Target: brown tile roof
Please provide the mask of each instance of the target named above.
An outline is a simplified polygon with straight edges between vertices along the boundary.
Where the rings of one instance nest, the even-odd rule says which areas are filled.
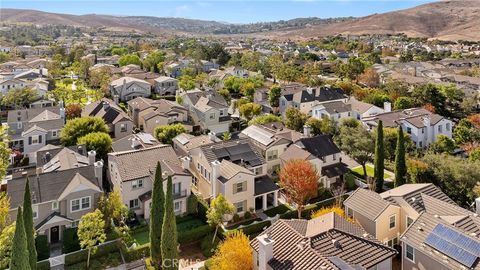
[[[179,160],[173,149],[170,145],[159,145],[150,148],[146,148],[137,150],[133,150],[121,152],[111,153],[108,156],[113,158],[113,160],[117,162],[120,176],[122,181],[126,181],[151,176],[155,171],[158,162],[168,162],[168,166],[172,172],[182,174],[186,173],[182,168]]]
[[[445,118],[437,114],[432,113],[422,108],[413,108],[404,110],[388,112],[375,115],[375,116],[365,118],[364,121],[366,122],[373,121],[377,122],[381,119],[384,127],[398,127],[399,121],[404,121],[408,122],[418,128],[426,127],[423,120],[426,116],[429,116],[431,125],[433,125]]]
[[[377,193],[373,191],[366,189],[359,188],[351,194],[344,202],[345,206],[357,212],[371,220],[374,221],[391,203],[384,199]]]
[[[366,234],[364,230],[359,226],[348,221],[334,213],[329,213],[311,220],[280,220],[274,223],[266,232],[274,240],[273,251],[274,258],[268,262],[272,269],[342,269],[334,264],[337,261],[330,258],[335,257],[352,266],[360,266],[365,268],[369,268],[397,254],[395,250],[383,245],[377,240],[371,236]],[[254,250],[258,251],[258,240],[255,239],[250,242]],[[305,244],[302,250],[299,246],[303,240]]]

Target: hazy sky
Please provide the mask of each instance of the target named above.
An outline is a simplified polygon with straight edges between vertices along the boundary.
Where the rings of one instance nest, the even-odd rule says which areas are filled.
[[[164,17],[178,17],[238,23],[247,23],[263,21],[272,21],[302,17],[319,17],[362,16],[407,8],[434,1],[435,0],[372,0],[368,1],[362,0],[287,0],[279,1],[271,0],[257,1],[249,0],[245,1],[235,0],[198,1],[194,0],[166,1],[159,0],[155,1],[113,0],[102,1],[86,0],[32,0],[28,1],[10,0],[0,0],[0,7],[5,8],[33,9],[51,12],[82,15],[94,13],[98,14],[121,15],[142,15]]]

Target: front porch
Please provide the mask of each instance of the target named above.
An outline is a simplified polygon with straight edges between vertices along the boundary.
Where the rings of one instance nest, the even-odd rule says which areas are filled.
[[[61,215],[56,212],[54,212],[37,225],[35,228],[38,234],[47,236],[47,239],[51,246],[55,248],[55,244],[60,244],[63,239],[63,233],[65,229],[71,227],[73,220]]]
[[[255,201],[255,211],[260,211],[258,210],[264,211],[270,208],[278,206],[278,196],[279,188],[273,181],[270,177],[266,176],[262,176],[255,179],[255,191],[254,195]]]

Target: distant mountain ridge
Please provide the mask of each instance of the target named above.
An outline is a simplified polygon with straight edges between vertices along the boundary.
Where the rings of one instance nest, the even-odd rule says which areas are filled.
[[[49,24],[88,27],[102,27],[113,30],[147,32],[158,34],[241,34],[273,38],[290,39],[305,39],[322,36],[341,34],[357,35],[362,34],[394,34],[403,33],[410,36],[419,37],[435,38],[447,40],[480,40],[480,0],[460,0],[458,1],[442,1],[421,5],[413,8],[356,18],[351,17],[323,19],[319,18],[300,18],[282,21],[245,24],[231,24],[222,22],[179,18],[172,18],[145,16],[120,16],[89,14],[85,15],[75,15],[51,13],[33,10],[9,9],[0,9],[0,15],[2,22],[19,23],[29,23],[43,25]]]

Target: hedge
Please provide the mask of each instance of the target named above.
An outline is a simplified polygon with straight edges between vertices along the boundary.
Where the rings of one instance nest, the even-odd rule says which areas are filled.
[[[80,250],[80,245],[77,233],[77,229],[75,228],[67,228],[64,230],[63,239],[63,253],[69,253]]]
[[[207,222],[207,212],[209,207],[208,203],[204,200],[200,198],[196,197],[198,198],[198,210],[197,217],[202,220],[202,221]]]
[[[50,264],[49,260],[42,260],[44,261],[37,262],[37,270],[50,270]]]
[[[91,259],[93,259],[119,250],[119,242],[117,241],[113,241],[105,244],[99,245],[96,252],[91,254]],[[88,250],[84,249],[82,250],[68,254],[65,257],[65,264],[66,266],[75,264],[86,261],[88,256]]]
[[[231,230],[236,229],[241,226],[247,226],[251,224],[256,221],[261,221],[261,218],[256,218],[254,219],[250,219],[241,221],[236,223],[232,225],[227,227],[228,230]]]
[[[134,248],[129,249],[122,244],[122,251],[124,255],[125,261],[130,262],[135,261],[145,257],[148,257],[150,253],[150,245],[151,244],[147,243],[146,244],[137,246]]]
[[[197,241],[202,239],[208,234],[215,230],[215,229],[208,225],[203,225],[188,231],[178,232],[178,243],[182,244]]]
[[[35,240],[35,244],[37,252],[37,259],[38,261],[42,261],[48,259],[50,256],[50,249],[47,236],[45,235],[37,235],[36,239]]]
[[[249,225],[239,228],[238,229],[248,236],[252,235],[259,232],[263,231],[263,228],[271,225],[271,221],[270,220],[266,220],[253,224]],[[223,233],[225,234],[229,233],[229,231],[227,231]]]
[[[291,209],[285,204],[281,204],[277,206],[266,210],[266,211],[263,212],[269,217],[273,217],[277,215],[278,214],[280,215],[286,213],[287,211],[291,211]]]

